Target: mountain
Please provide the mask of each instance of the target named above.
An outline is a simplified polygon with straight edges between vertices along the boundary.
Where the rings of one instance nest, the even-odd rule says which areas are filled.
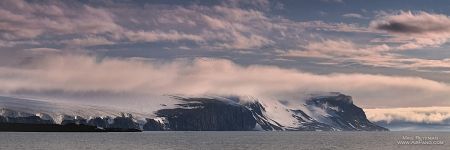
[[[160,108],[151,113],[141,113],[103,107],[60,103],[5,97],[0,97],[0,125],[5,124],[18,123],[22,124],[59,125],[84,125],[96,127],[100,129],[135,129],[149,131],[251,131],[255,130],[276,131],[387,131],[387,129],[376,125],[367,120],[363,110],[353,104],[351,97],[338,93],[326,93],[328,94],[315,95],[300,101],[295,102],[289,101],[263,100],[251,97],[242,97],[230,96],[226,97],[216,96],[189,97],[185,96],[168,96],[177,103],[169,105],[161,104]]]
[[[41,101],[8,97],[0,97],[0,130],[8,131],[12,130],[21,131],[22,128],[12,128],[11,124],[12,124],[26,128],[33,128],[36,130],[30,129],[32,131],[39,131],[36,129],[43,129],[51,131],[100,131],[98,132],[107,131],[135,131],[135,129],[141,129],[140,124],[143,124],[143,115],[138,113],[125,113],[126,111],[102,107],[85,105],[79,105]],[[87,125],[96,128],[94,129],[84,126],[76,126],[78,125]],[[48,129],[49,127],[60,128],[54,130]],[[33,126],[35,125],[48,125],[46,126]],[[61,125],[59,126],[53,126],[55,125]]]

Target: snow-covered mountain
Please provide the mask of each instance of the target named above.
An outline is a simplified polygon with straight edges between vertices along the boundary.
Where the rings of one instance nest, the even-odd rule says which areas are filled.
[[[215,96],[190,97],[184,96],[168,96],[177,103],[169,106],[163,105],[152,113],[141,113],[95,106],[79,105],[25,99],[6,97],[0,97],[0,123],[50,124],[69,124],[73,123],[94,126],[101,128],[110,128],[137,129],[151,131],[163,131],[167,130],[184,131],[237,131],[260,130],[272,131],[276,130],[299,131],[383,131],[388,130],[370,122],[366,117],[363,110],[353,104],[351,97],[338,93],[327,93],[329,94],[313,95],[307,99],[297,103],[286,101],[268,100],[264,100],[251,97],[237,97],[231,96],[227,97]]]

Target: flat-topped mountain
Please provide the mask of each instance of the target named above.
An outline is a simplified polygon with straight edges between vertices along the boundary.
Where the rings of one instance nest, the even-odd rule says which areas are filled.
[[[5,97],[0,97],[0,124],[20,124],[47,125],[51,126],[58,125],[72,125],[76,125],[91,126],[104,131],[108,129],[110,131],[133,131],[137,130],[152,131],[251,131],[255,130],[276,131],[386,131],[388,130],[372,123],[367,119],[363,110],[353,104],[351,97],[338,93],[330,93],[321,95],[314,95],[309,98],[293,103],[292,102],[272,100],[265,100],[249,97],[238,97],[232,96],[228,97],[212,96],[193,97],[179,96],[169,96],[178,103],[171,105],[161,105],[161,108],[151,113],[145,113],[133,112],[102,107],[69,104]]]

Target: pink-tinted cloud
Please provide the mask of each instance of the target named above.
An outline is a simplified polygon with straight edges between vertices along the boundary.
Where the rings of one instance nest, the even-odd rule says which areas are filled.
[[[13,95],[19,93],[23,96],[33,96],[43,94],[51,98],[52,91],[60,91],[57,93],[68,96],[75,93],[87,95],[98,92],[108,95],[114,94],[146,97],[147,100],[155,96],[160,96],[165,94],[208,95],[247,95],[264,98],[286,100],[300,100],[302,95],[310,93],[336,91],[345,93],[353,96],[357,104],[366,107],[396,107],[442,105],[450,105],[449,95],[450,91],[450,86],[444,83],[415,77],[402,77],[364,74],[341,74],[319,75],[297,70],[287,69],[272,66],[254,65],[244,67],[227,60],[206,58],[190,60],[180,59],[168,62],[162,62],[153,60],[105,58],[101,60],[93,56],[79,55],[48,55],[48,57],[42,57],[30,60],[28,65],[22,65],[18,67],[0,67],[0,94]],[[106,99],[97,99],[97,101],[109,101]]]
[[[366,109],[364,110],[369,120],[377,122],[383,121],[388,123],[395,122],[409,122],[414,123],[437,124],[450,124],[450,107],[408,107],[404,108],[388,108]]]
[[[120,3],[106,3],[108,7],[100,5],[91,5],[79,2],[62,2],[50,1],[35,3],[21,0],[15,1],[1,1],[0,14],[2,21],[0,28],[3,32],[0,35],[2,42],[6,43],[12,40],[35,40],[39,42],[41,34],[47,36],[46,42],[51,43],[65,44],[70,47],[86,43],[85,47],[101,44],[148,42],[168,42],[191,41],[197,46],[192,48],[199,48],[226,50],[249,50],[267,47],[282,47],[290,43],[298,43],[300,38],[307,39],[303,34],[305,30],[329,31],[338,32],[369,32],[368,30],[355,24],[335,23],[326,23],[322,21],[295,21],[278,16],[271,16],[266,13],[279,4],[264,0],[243,1],[237,0],[231,0],[225,3],[211,6],[197,5],[145,5],[141,8],[135,8],[131,5],[124,5]],[[42,43],[40,47],[49,46]]]
[[[368,18],[363,16],[363,15],[356,13],[346,13],[348,14],[343,14],[342,17],[347,18],[351,18],[362,19],[366,19]]]
[[[232,0],[228,3],[219,4],[210,6],[193,4],[185,5],[148,4],[138,8],[120,3],[108,3],[104,6],[78,2],[62,2],[50,1],[35,3],[20,0],[16,1],[5,0],[1,2],[0,11],[0,31],[0,47],[13,48],[17,45],[17,50],[48,47],[57,47],[61,49],[88,49],[97,46],[108,45],[114,49],[114,45],[127,44],[169,42],[173,45],[182,49],[201,50],[237,51],[241,54],[252,54],[264,50],[264,54],[276,56],[282,48],[281,57],[301,57],[326,58],[327,62],[316,62],[323,64],[337,64],[348,61],[364,65],[427,71],[427,68],[438,67],[449,68],[448,59],[431,60],[399,55],[396,50],[414,49],[422,47],[435,47],[446,43],[449,35],[446,26],[450,19],[446,15],[423,12],[414,13],[410,12],[401,12],[392,14],[386,13],[373,20],[368,28],[357,24],[336,22],[329,22],[318,20],[304,21],[294,20],[268,13],[274,5],[271,1],[262,0],[250,1],[240,1]],[[365,43],[347,38],[328,38],[326,32],[349,32],[360,35],[373,34],[389,35],[370,40]],[[343,14],[347,17],[362,17],[357,14]],[[399,30],[395,30],[396,25],[403,28]]]
[[[386,13],[381,15],[370,23],[370,28],[377,30],[385,31],[397,37],[402,38],[407,42],[399,46],[398,49],[415,49],[425,47],[432,47],[439,46],[447,42],[450,37],[450,17],[446,15],[442,14],[430,13],[421,11],[416,13],[409,11],[401,11],[397,13]]]
[[[395,51],[395,47],[392,47],[385,44],[381,45],[362,46],[354,43],[350,41],[340,40],[326,40],[318,42],[311,42],[302,49],[294,50],[281,51],[279,56],[286,57],[307,57],[324,58],[336,64],[347,62],[354,62],[365,65],[370,66],[374,66],[394,68],[398,68],[414,70],[419,71],[425,71],[429,68],[450,68],[450,63],[448,59],[440,59],[435,60],[415,58],[405,57],[401,55],[392,53],[392,51]]]
[[[0,36],[7,39],[34,38],[44,33],[51,34],[95,34],[109,32],[114,32],[122,28],[114,22],[112,14],[107,11],[106,10],[85,5],[81,6],[69,6],[69,4],[60,3],[56,2],[52,3],[30,3],[20,0],[8,1],[1,1],[0,13],[0,18],[2,18],[1,30],[3,31]]]

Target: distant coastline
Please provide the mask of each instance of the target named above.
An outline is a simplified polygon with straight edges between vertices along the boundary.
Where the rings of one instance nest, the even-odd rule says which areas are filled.
[[[388,130],[369,121],[365,115],[364,110],[353,104],[352,97],[338,93],[330,93],[319,96],[315,95],[305,100],[304,104],[297,107],[289,107],[282,103],[273,103],[262,100],[248,100],[237,97],[189,97],[175,96],[169,97],[179,104],[168,107],[162,105],[152,114],[145,115],[131,112],[124,112],[119,110],[80,105],[66,105],[34,100],[0,97],[0,131],[41,132],[128,132],[151,131],[252,131],[256,130],[263,131],[388,131]]]
[[[104,129],[93,126],[80,124],[74,124],[74,123],[62,125],[56,124],[37,124],[15,123],[0,123],[0,132],[142,132],[141,130],[135,129],[110,128],[108,128]]]

